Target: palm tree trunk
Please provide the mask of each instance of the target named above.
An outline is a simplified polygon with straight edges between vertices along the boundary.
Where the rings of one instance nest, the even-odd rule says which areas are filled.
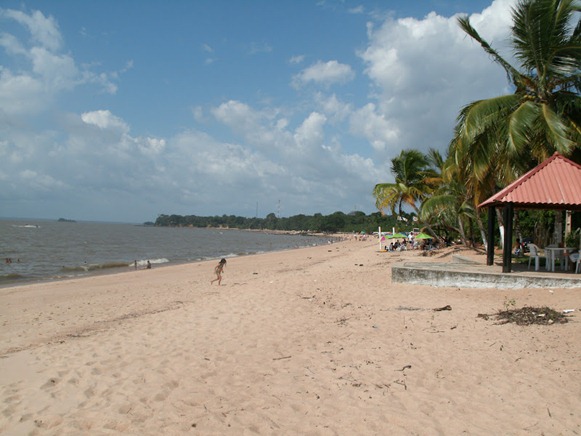
[[[458,224],[459,228],[458,228],[460,236],[461,239],[464,246],[468,247],[468,245],[462,220],[461,216],[458,216]]]
[[[445,245],[445,243],[444,239],[438,236],[437,234],[431,227],[428,223],[424,223],[426,228],[429,230],[430,234],[432,234],[440,243],[441,244]],[[414,204],[413,208],[416,213],[416,214],[419,218],[420,214],[420,210]]]

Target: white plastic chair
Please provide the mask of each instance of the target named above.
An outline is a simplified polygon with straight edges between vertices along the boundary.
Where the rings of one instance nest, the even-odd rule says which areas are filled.
[[[529,258],[528,269],[530,269],[531,262],[534,258],[535,260],[535,271],[539,271],[540,258],[543,256],[540,256],[539,251],[539,247],[534,244],[529,243],[528,245],[529,251]]]
[[[575,268],[575,273],[577,273],[581,272],[581,256],[579,252],[575,253],[572,253],[569,257],[570,260],[576,265]]]

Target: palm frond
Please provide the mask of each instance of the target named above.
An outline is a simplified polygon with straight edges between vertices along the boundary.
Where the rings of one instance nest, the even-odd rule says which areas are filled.
[[[472,26],[467,16],[461,16],[456,20],[462,29],[466,33],[480,44],[483,49],[491,56],[493,60],[503,67],[510,81],[516,84],[518,76],[521,76],[520,72],[507,62],[497,51],[492,48],[488,42],[484,40]]]
[[[570,130],[564,119],[551,109],[549,105],[545,104],[541,106],[542,112],[543,129],[546,133],[547,141],[553,146],[555,150],[563,154],[568,155],[576,144],[570,140]]]
[[[522,150],[529,144],[531,139],[529,133],[531,128],[539,116],[539,107],[535,104],[529,101],[526,101],[510,114],[508,121],[508,151],[513,158],[517,158]]]

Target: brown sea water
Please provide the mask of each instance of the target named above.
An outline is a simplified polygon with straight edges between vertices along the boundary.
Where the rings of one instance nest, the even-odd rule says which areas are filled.
[[[121,271],[136,267],[143,268],[149,260],[154,267],[172,264],[290,249],[329,243],[329,238],[305,235],[276,234],[253,231],[218,229],[180,228],[158,227],[117,223],[75,222],[63,222],[43,220],[18,220],[0,219],[0,285],[4,286],[30,281],[59,279]]]

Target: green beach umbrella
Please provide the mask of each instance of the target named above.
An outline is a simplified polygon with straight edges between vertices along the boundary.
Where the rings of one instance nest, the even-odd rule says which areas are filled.
[[[395,238],[403,238],[407,237],[403,234],[399,233],[394,233],[396,234],[388,235],[388,238],[392,239]]]
[[[425,233],[420,233],[414,237],[416,238],[414,239],[433,239],[433,236],[429,235]]]

